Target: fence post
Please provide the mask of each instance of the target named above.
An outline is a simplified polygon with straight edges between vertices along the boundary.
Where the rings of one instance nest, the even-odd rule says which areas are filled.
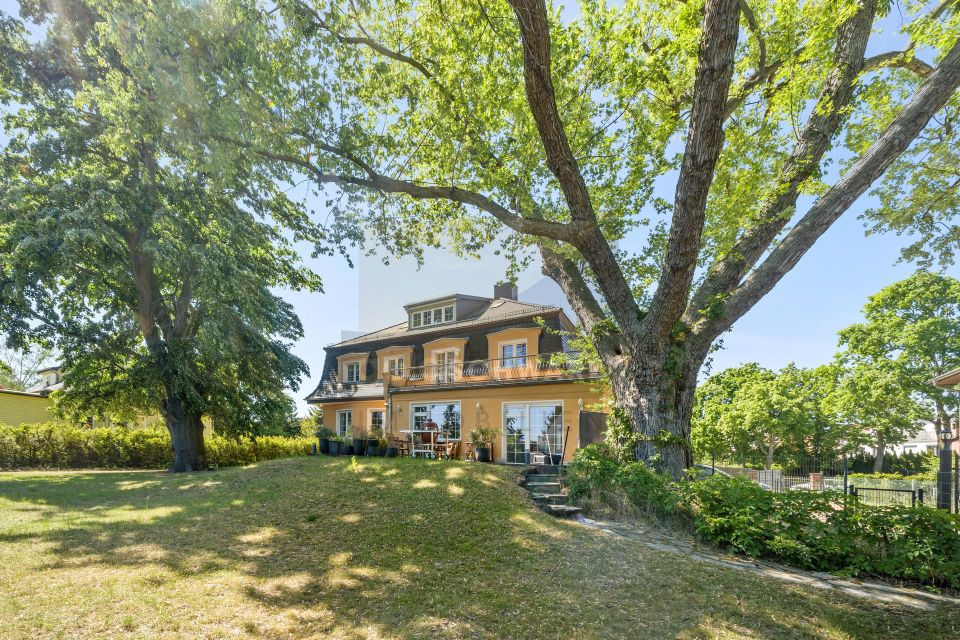
[[[843,458],[843,480],[844,494],[846,495],[848,491],[848,458],[846,453],[844,453]]]
[[[916,492],[917,498],[920,504],[923,505],[924,503],[924,490],[921,486]]]

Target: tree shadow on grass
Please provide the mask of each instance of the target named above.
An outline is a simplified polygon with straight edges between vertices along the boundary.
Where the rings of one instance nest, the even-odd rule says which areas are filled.
[[[20,576],[39,574],[75,588],[78,611],[92,610],[104,621],[122,614],[97,592],[105,579],[138,585],[127,597],[147,609],[129,635],[159,635],[158,629],[199,636],[390,638],[462,638],[793,637],[866,637],[918,637],[937,628],[935,615],[882,607],[705,565],[551,518],[532,508],[508,469],[458,463],[399,460],[350,461],[344,458],[319,457],[278,461],[247,468],[188,475],[117,473],[0,476],[0,516],[0,545],[16,545],[25,551]],[[191,613],[181,621],[167,618],[178,602]],[[38,614],[52,604],[37,593]]]

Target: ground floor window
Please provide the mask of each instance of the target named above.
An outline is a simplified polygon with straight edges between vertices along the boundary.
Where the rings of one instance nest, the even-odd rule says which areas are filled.
[[[504,405],[504,430],[506,462],[526,464],[531,462],[532,455],[537,453],[555,457],[553,462],[558,463],[563,453],[563,435],[562,431],[563,405],[559,402],[539,402],[537,403],[508,403]]]
[[[336,414],[337,418],[336,422],[337,428],[337,435],[340,437],[345,437],[350,433],[352,426],[352,410],[338,410]]]
[[[384,420],[384,411],[380,410],[370,410],[369,419],[371,434],[381,435],[383,434]]]
[[[439,425],[440,431],[445,433],[447,437],[453,440],[459,440],[461,436],[461,407],[459,402],[448,402],[446,403],[424,403],[411,405],[411,414],[413,418],[413,429],[419,429],[429,420]]]

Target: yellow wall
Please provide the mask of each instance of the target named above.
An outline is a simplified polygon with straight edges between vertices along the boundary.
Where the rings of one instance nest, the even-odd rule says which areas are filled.
[[[328,428],[336,432],[337,426],[337,411],[344,410],[352,410],[353,414],[353,425],[354,429],[360,427],[369,434],[370,430],[370,420],[369,409],[385,410],[385,402],[382,400],[365,400],[363,401],[354,401],[331,403],[323,403],[323,425]]]
[[[55,416],[47,410],[53,406],[50,398],[46,397],[0,390],[0,424],[15,425],[30,423],[42,423],[56,420]]]
[[[454,390],[429,390],[392,394],[392,408],[388,428],[392,434],[399,435],[399,430],[411,428],[412,415],[410,405],[425,402],[440,402],[461,401],[461,456],[464,451],[472,430],[477,427],[503,428],[503,404],[514,402],[536,402],[557,401],[563,403],[563,432],[569,434],[564,445],[564,460],[570,460],[578,444],[580,401],[586,411],[601,400],[595,384],[571,382],[549,384],[530,384],[505,387],[482,387]],[[505,437],[502,433],[494,447],[493,455],[495,460],[505,461]],[[330,405],[325,405],[325,422],[327,409]]]

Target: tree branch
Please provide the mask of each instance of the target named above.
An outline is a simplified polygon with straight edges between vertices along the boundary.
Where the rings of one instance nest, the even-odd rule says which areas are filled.
[[[545,151],[547,166],[558,180],[574,220],[595,221],[595,216],[592,203],[583,177],[569,144],[558,108],[551,73],[550,40],[550,27],[544,0],[508,0],[517,17],[521,35],[524,66],[524,78],[528,104],[535,121]]]
[[[926,126],[930,120],[948,101],[960,85],[960,41],[958,41],[931,75],[919,88],[906,106],[861,158],[845,172],[838,182],[819,199],[768,257],[731,296],[723,307],[723,317],[709,323],[707,335],[718,335],[746,313],[760,299],[791,269],[816,241],[870,186],[910,145]]]
[[[889,68],[893,67],[907,69],[922,78],[927,78],[933,72],[934,68],[930,65],[914,56],[911,42],[911,47],[903,51],[894,51],[876,55],[865,60],[863,70],[866,72],[875,70],[881,68]]]
[[[650,312],[643,322],[651,344],[662,345],[679,318],[686,304],[700,248],[707,198],[723,142],[723,119],[733,73],[739,26],[739,9],[737,0],[708,0],[706,6],[688,135],[679,175],[667,251],[657,289],[651,301]]]
[[[834,58],[834,67],[828,75],[818,98],[791,154],[781,169],[774,189],[761,203],[756,226],[744,232],[730,250],[711,267],[705,280],[694,294],[685,314],[685,322],[695,325],[702,311],[716,299],[738,286],[745,275],[756,263],[788,222],[790,213],[796,205],[801,186],[818,171],[821,162],[845,117],[847,108],[853,96],[856,81],[862,69],[863,59],[876,11],[876,0],[866,0],[855,15],[840,27]]]

